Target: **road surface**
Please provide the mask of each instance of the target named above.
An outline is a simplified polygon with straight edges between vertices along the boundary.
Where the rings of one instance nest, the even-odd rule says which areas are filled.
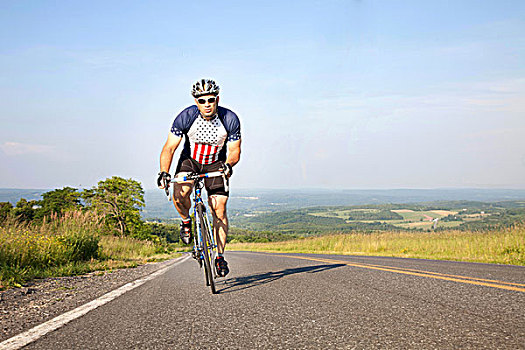
[[[26,349],[252,349],[369,349],[374,348],[401,349],[525,349],[525,267],[394,258],[320,255],[277,254],[241,252],[228,252],[226,256],[232,271],[226,278],[218,280],[219,295],[212,295],[204,284],[204,276],[194,259],[185,259],[153,279],[30,343]]]

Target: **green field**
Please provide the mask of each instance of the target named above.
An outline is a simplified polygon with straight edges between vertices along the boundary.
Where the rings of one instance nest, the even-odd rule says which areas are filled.
[[[417,211],[406,209],[394,210],[397,213],[402,216],[404,220],[411,221],[411,222],[418,221],[427,220],[429,217],[433,219],[437,218],[441,218],[446,216],[450,214],[456,214],[457,212],[448,211],[444,214],[445,211],[432,210],[425,210]]]
[[[397,227],[405,229],[417,229],[428,230],[433,228],[434,222],[430,221],[412,221],[404,222],[406,221],[396,222],[388,222]],[[452,228],[456,228],[460,226],[461,222],[456,221],[448,222],[444,222],[440,221],[437,226],[440,228],[444,228],[448,229]]]
[[[433,219],[440,219],[449,215],[456,215],[458,211],[445,210],[441,209],[429,210],[396,209],[388,210],[373,208],[327,208],[324,210],[307,213],[310,215],[318,217],[335,218],[343,219],[348,223],[357,223],[370,224],[378,221],[382,223],[389,224],[404,229],[420,229],[425,230],[432,229],[434,225]],[[454,228],[459,226],[462,222],[456,221],[441,222],[436,225],[442,228]],[[402,218],[392,218],[386,217],[385,212],[390,212],[393,216],[397,215]]]
[[[380,211],[379,209],[373,209],[365,208],[361,209],[336,209],[330,210],[328,209],[324,211],[308,213],[310,215],[322,217],[333,217],[345,219],[347,218],[354,213],[359,212],[364,213],[362,212],[369,213],[376,213]]]

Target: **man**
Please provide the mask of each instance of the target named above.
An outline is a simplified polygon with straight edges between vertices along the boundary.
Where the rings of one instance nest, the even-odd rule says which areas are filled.
[[[192,93],[196,104],[184,109],[175,119],[160,156],[160,171],[157,183],[160,189],[168,186],[171,178],[169,171],[175,151],[185,135],[184,147],[179,158],[175,173],[177,178],[191,172],[202,173],[224,170],[227,180],[233,174],[232,168],[239,162],[241,150],[240,122],[236,114],[230,110],[219,106],[219,87],[213,80],[202,79],[193,84]],[[213,229],[217,244],[218,256],[215,263],[218,275],[223,277],[227,275],[229,271],[228,265],[223,255],[228,231],[228,222],[226,208],[229,194],[226,190],[223,177],[205,178],[205,183],[213,218]],[[193,180],[182,183],[175,183],[173,190],[173,202],[182,219],[180,235],[182,241],[186,244],[191,243],[191,229],[192,225],[189,213],[191,205],[190,195],[193,188]]]

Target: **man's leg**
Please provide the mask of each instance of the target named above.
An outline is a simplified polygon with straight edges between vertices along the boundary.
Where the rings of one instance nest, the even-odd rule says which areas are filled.
[[[181,216],[182,220],[180,231],[180,237],[181,241],[185,244],[191,243],[191,234],[192,226],[189,211],[191,207],[191,202],[190,195],[192,188],[193,182],[187,182],[185,183],[175,183],[173,187],[173,195],[172,197],[175,207]]]
[[[193,186],[193,180],[188,182],[180,183],[174,183],[172,198],[176,209],[179,213],[182,219],[186,220],[190,218],[189,213],[191,206],[191,200],[190,196]]]
[[[185,182],[175,182],[173,186],[173,193],[172,197],[176,210],[180,213],[182,220],[190,220],[189,211],[191,207],[191,202],[190,195],[193,188],[194,182],[192,181]],[[191,159],[185,159],[181,158],[178,162],[177,168],[175,174],[176,177],[182,177],[190,173],[198,171]]]
[[[211,208],[213,219],[213,229],[215,238],[217,243],[218,253],[222,255],[224,252],[228,230],[228,222],[226,208],[228,196],[222,195],[213,195],[209,197],[209,204]]]
[[[215,260],[215,266],[217,270],[217,274],[222,277],[225,277],[229,272],[228,265],[223,255],[225,247],[228,230],[228,221],[226,213],[226,207],[228,196],[222,195],[212,195],[208,198],[212,213],[214,225],[213,224],[214,233],[217,244],[218,256]]]

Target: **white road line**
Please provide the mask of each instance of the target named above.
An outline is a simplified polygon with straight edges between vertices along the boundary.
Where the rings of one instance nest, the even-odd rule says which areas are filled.
[[[185,258],[179,258],[176,262],[140,279],[131,282],[75,309],[58,316],[31,329],[21,333],[0,343],[0,350],[12,350],[19,349],[28,344],[35,341],[46,334],[59,328],[71,321],[82,316],[91,311],[113,300],[123,294],[138,287],[148,281],[164,273],[169,269],[187,260],[191,256],[187,255]]]

